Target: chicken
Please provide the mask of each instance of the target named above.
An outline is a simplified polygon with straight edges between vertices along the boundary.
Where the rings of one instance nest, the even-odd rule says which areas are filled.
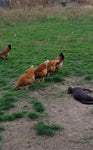
[[[24,72],[24,74],[22,74],[19,78],[19,80],[16,86],[16,89],[19,89],[19,87],[29,85],[33,83],[35,79],[34,70],[32,65],[31,67]]]
[[[44,82],[44,77],[46,76],[47,72],[47,65],[49,61],[47,60],[46,62],[42,63],[35,68],[34,69],[35,78],[43,78],[42,82],[43,80]]]
[[[9,46],[1,51],[0,52],[0,57],[1,59],[5,59],[9,54],[9,52],[11,49],[11,45],[7,45]]]
[[[63,53],[59,53],[61,54],[53,60],[58,60],[60,61],[56,64],[56,68],[57,70],[61,68],[63,65],[64,56]]]
[[[47,69],[48,75],[49,77],[50,73],[54,72],[56,68],[57,63],[59,63],[59,60],[52,60],[48,62]]]

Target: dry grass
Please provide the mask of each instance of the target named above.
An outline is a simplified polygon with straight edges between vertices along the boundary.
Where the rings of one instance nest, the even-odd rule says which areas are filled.
[[[15,22],[26,21],[34,21],[40,19],[48,19],[50,17],[57,17],[63,20],[64,21],[70,18],[72,19],[76,18],[89,16],[93,16],[93,7],[91,6],[84,6],[84,5],[82,6],[78,4],[71,4],[64,8],[65,7],[60,6],[46,7],[45,8],[41,5],[37,5],[37,6],[30,9],[28,9],[28,7],[24,9],[24,8],[8,9],[6,9],[0,8],[0,22],[7,24],[11,24],[10,25],[17,23]]]

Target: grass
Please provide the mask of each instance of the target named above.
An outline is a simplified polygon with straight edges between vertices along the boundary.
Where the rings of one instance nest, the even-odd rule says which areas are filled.
[[[45,80],[45,82],[50,83],[60,83],[64,84],[65,78],[64,80],[64,76],[62,79],[62,74],[58,73],[59,72],[55,72],[55,75],[54,73],[49,76],[51,77],[46,77]],[[57,75],[59,74],[59,76]]]
[[[29,86],[29,90],[34,91],[42,89],[49,86],[48,84],[44,82],[45,83],[39,83],[38,84],[37,79],[33,84]]]
[[[18,112],[8,115],[1,115],[0,118],[0,122],[2,122],[13,121],[17,119],[25,117],[24,116],[24,112]]]
[[[92,75],[87,75],[85,78],[85,80],[91,81],[92,79]]]
[[[2,126],[0,126],[0,133],[6,129]],[[0,135],[0,141],[2,141],[3,137],[2,139],[2,135]],[[1,145],[0,148],[1,150]]]
[[[45,109],[43,104],[39,101],[34,101],[33,103],[33,107],[36,112],[43,112]]]
[[[4,112],[0,110],[0,115],[3,115],[4,113]]]
[[[30,112],[28,115],[28,117],[32,120],[40,118],[41,115],[39,113],[35,112]]]
[[[30,141],[25,142],[28,144],[29,144],[32,142]]]
[[[54,136],[55,131],[62,130],[62,128],[58,126],[54,125],[46,125],[44,122],[40,121],[42,122],[37,122],[39,123],[35,124],[35,128],[36,132],[39,136]]]
[[[40,112],[40,113],[44,111],[45,109],[44,105],[39,101],[38,101],[36,97],[32,97],[31,99],[33,99],[28,103],[32,103],[33,105],[33,107],[36,112]]]
[[[28,68],[32,65],[34,65],[34,67],[48,59],[53,59],[57,56],[62,52],[64,53],[65,57],[64,61],[63,68],[58,71],[60,72],[57,72],[49,77],[46,77],[44,83],[40,83],[34,82],[31,86],[30,84],[29,90],[35,90],[42,89],[54,83],[59,83],[64,84],[66,75],[67,76],[86,76],[85,79],[90,81],[90,84],[93,79],[93,70],[92,63],[93,63],[92,59],[93,51],[92,52],[93,46],[92,47],[93,35],[92,28],[93,20],[92,15],[88,13],[84,13],[88,16],[86,17],[82,16],[85,14],[82,14],[78,17],[73,17],[73,19],[66,14],[65,14],[66,10],[65,11],[63,7],[62,9],[64,10],[59,10],[65,13],[64,14],[64,15],[67,15],[67,19],[63,21],[61,20],[65,17],[61,18],[60,17],[55,15],[55,13],[50,15],[46,19],[41,17],[35,21],[28,21],[23,20],[15,22],[13,25],[9,24],[3,24],[3,26],[0,26],[0,34],[1,40],[0,49],[2,49],[8,45],[8,44],[12,44],[12,49],[10,53],[9,57],[4,60],[0,60],[0,73],[1,71],[0,78],[0,91],[6,90],[10,92],[10,93],[17,94],[17,98],[20,94],[20,90],[16,91],[13,85],[12,80],[14,80],[16,85],[20,75]],[[42,11],[42,13],[46,13],[46,10],[51,12],[50,11],[47,7],[47,9]],[[70,9],[70,10],[69,8],[71,14],[73,12],[73,15],[77,14]],[[58,13],[59,8],[56,8]],[[8,12],[6,13],[12,13],[12,11]],[[23,96],[23,91],[21,96],[22,98]],[[10,16],[12,16],[14,20],[14,18],[11,14]],[[9,22],[12,22],[12,18],[11,21]]]
[[[4,131],[6,129],[2,126],[0,126],[0,132]]]
[[[3,139],[1,135],[0,136],[0,141]]]
[[[15,96],[11,93],[7,93],[9,92],[5,93],[4,93],[2,97],[0,99],[0,111],[3,110],[8,110],[13,107],[14,107],[14,103],[13,105],[12,103],[18,100],[16,99],[18,98],[14,97]],[[2,113],[2,112],[1,111],[1,113]]]

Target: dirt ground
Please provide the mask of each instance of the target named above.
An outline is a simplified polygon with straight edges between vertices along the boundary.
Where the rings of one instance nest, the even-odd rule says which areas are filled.
[[[31,96],[37,97],[37,99],[43,103],[45,107],[45,112],[47,115],[47,117],[44,117],[43,120],[46,124],[50,124],[50,125],[54,124],[65,128],[61,131],[57,131],[53,137],[39,136],[37,135],[35,130],[34,129],[34,124],[38,122],[40,120],[37,120],[33,121],[28,119],[27,117],[17,120],[10,122],[2,123],[0,124],[6,128],[6,129],[2,134],[4,140],[2,142],[2,150],[84,150],[93,150],[93,105],[86,105],[82,104],[74,99],[72,96],[67,94],[67,90],[68,86],[76,86],[89,88],[93,91],[93,87],[92,84],[85,83],[85,82],[82,77],[75,77],[71,78],[67,78],[65,83],[64,85],[56,84],[50,86],[41,90],[30,92],[29,93],[29,97],[33,97]],[[8,113],[11,113],[17,111],[17,112],[21,110],[26,106],[28,108],[25,108],[31,111],[31,104],[29,104],[27,99],[23,100],[21,100],[15,103],[16,107],[8,111]],[[93,92],[91,95],[93,96]],[[62,95],[63,92],[63,97]]]

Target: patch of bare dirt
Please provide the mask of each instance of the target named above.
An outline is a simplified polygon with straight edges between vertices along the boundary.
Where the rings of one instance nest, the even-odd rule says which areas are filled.
[[[66,80],[65,85],[55,84],[43,89],[44,90],[33,91],[35,92],[29,92],[29,97],[37,97],[37,99],[43,103],[45,107],[45,113],[48,115],[42,119],[46,124],[55,124],[65,128],[63,129],[65,130],[56,132],[54,137],[46,137],[38,136],[35,131],[34,128],[34,124],[38,122],[39,120],[32,121],[27,118],[27,117],[17,120],[11,122],[1,123],[2,126],[5,126],[6,130],[2,133],[2,135],[4,139],[2,142],[2,150],[84,150],[93,150],[93,115],[91,112],[92,108],[93,110],[93,105],[86,105],[82,104],[75,100],[74,100],[72,96],[67,94],[68,85],[69,86],[81,86],[89,88],[93,91],[93,86],[90,84],[85,85],[82,77],[75,77],[71,78],[66,78]],[[11,112],[20,110],[26,106],[29,111],[33,111],[31,104],[28,104],[28,100],[27,99],[25,100],[16,102],[16,108],[11,109],[9,113]],[[63,96],[60,96],[61,93],[63,93]]]

